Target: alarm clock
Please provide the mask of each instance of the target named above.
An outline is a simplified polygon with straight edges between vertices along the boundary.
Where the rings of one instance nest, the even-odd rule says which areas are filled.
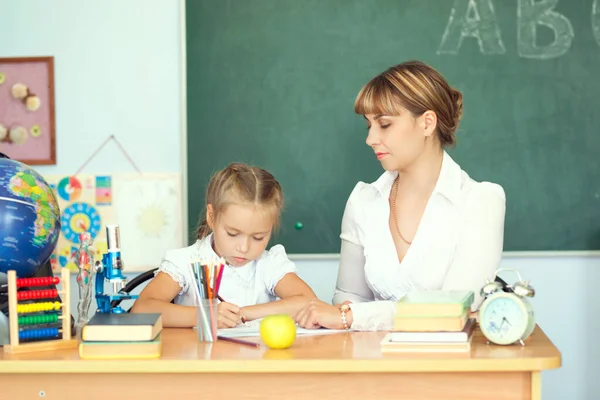
[[[523,345],[525,340],[532,334],[536,324],[533,306],[529,299],[533,297],[535,293],[534,289],[530,286],[528,281],[523,281],[518,271],[511,269],[498,269],[495,275],[502,271],[513,271],[517,274],[519,281],[510,286],[497,281],[487,281],[485,286],[481,290],[481,294],[485,298],[479,310],[479,323],[481,331],[490,343],[501,345],[510,345],[518,342]]]

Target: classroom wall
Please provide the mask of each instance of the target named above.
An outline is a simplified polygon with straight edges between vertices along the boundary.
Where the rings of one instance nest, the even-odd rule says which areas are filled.
[[[56,166],[36,168],[44,174],[67,174],[75,172],[92,152],[111,134],[115,134],[142,170],[154,172],[182,172],[181,113],[181,26],[180,1],[111,0],[83,2],[72,0],[57,0],[46,2],[35,0],[0,0],[3,22],[0,26],[0,37],[5,38],[0,46],[0,57],[47,55],[55,55],[57,146],[58,162]],[[600,302],[595,299],[596,280],[600,280],[600,257],[569,256],[537,257],[509,257],[502,260],[502,267],[519,269],[524,278],[530,280],[537,291],[534,303],[540,325],[562,352],[563,368],[543,373],[543,398],[550,400],[592,400],[600,397],[600,383],[594,370],[600,367],[600,349],[595,338],[599,329]],[[331,299],[337,271],[337,259],[297,261],[300,275],[313,287],[320,298],[327,301]],[[84,171],[90,173],[128,172],[133,170],[114,144],[109,144]],[[510,283],[514,280],[512,275],[503,274]]]
[[[57,164],[53,166],[41,166],[36,169],[43,174],[71,174],[76,172],[93,152],[111,135],[115,136],[143,172],[177,172],[181,171],[180,76],[180,31],[179,0],[132,1],[107,0],[82,2],[74,0],[60,0],[46,1],[30,0],[20,1],[0,0],[2,20],[0,27],[0,57],[37,56],[55,56],[55,87]],[[81,172],[88,173],[136,172],[112,141]]]

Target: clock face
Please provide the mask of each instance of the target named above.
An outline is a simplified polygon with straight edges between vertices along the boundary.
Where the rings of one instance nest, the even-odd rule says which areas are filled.
[[[483,333],[491,342],[502,345],[511,344],[521,339],[527,330],[529,323],[528,313],[520,300],[513,295],[501,294],[489,298],[482,310],[482,314],[480,317],[480,326]]]

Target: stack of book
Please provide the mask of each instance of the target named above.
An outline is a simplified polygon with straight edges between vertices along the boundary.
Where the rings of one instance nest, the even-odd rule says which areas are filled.
[[[145,313],[137,314],[124,313],[126,314],[97,313],[92,318],[82,329],[81,340],[79,347],[79,354],[82,359],[103,359],[154,358],[160,357],[162,346],[161,340],[162,324],[162,314]]]
[[[469,351],[476,320],[469,318],[470,308],[474,300],[474,295],[472,291],[438,291],[417,291],[409,293],[398,302],[392,331],[387,334],[382,341],[382,351],[401,352],[460,352]]]

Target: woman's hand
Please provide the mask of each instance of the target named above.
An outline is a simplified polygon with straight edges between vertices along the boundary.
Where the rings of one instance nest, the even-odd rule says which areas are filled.
[[[352,304],[352,302],[347,300],[342,303],[340,304],[335,304],[334,306],[339,309],[342,305],[347,305]]]
[[[299,326],[308,329],[317,329],[321,327],[332,329],[343,329],[344,327],[341,318],[340,308],[316,299],[312,300],[297,313],[295,319]],[[351,311],[346,314],[348,327],[351,323]]]
[[[239,307],[233,304],[225,302],[220,302],[217,307],[218,323],[218,328],[234,328],[242,323],[242,315]]]

